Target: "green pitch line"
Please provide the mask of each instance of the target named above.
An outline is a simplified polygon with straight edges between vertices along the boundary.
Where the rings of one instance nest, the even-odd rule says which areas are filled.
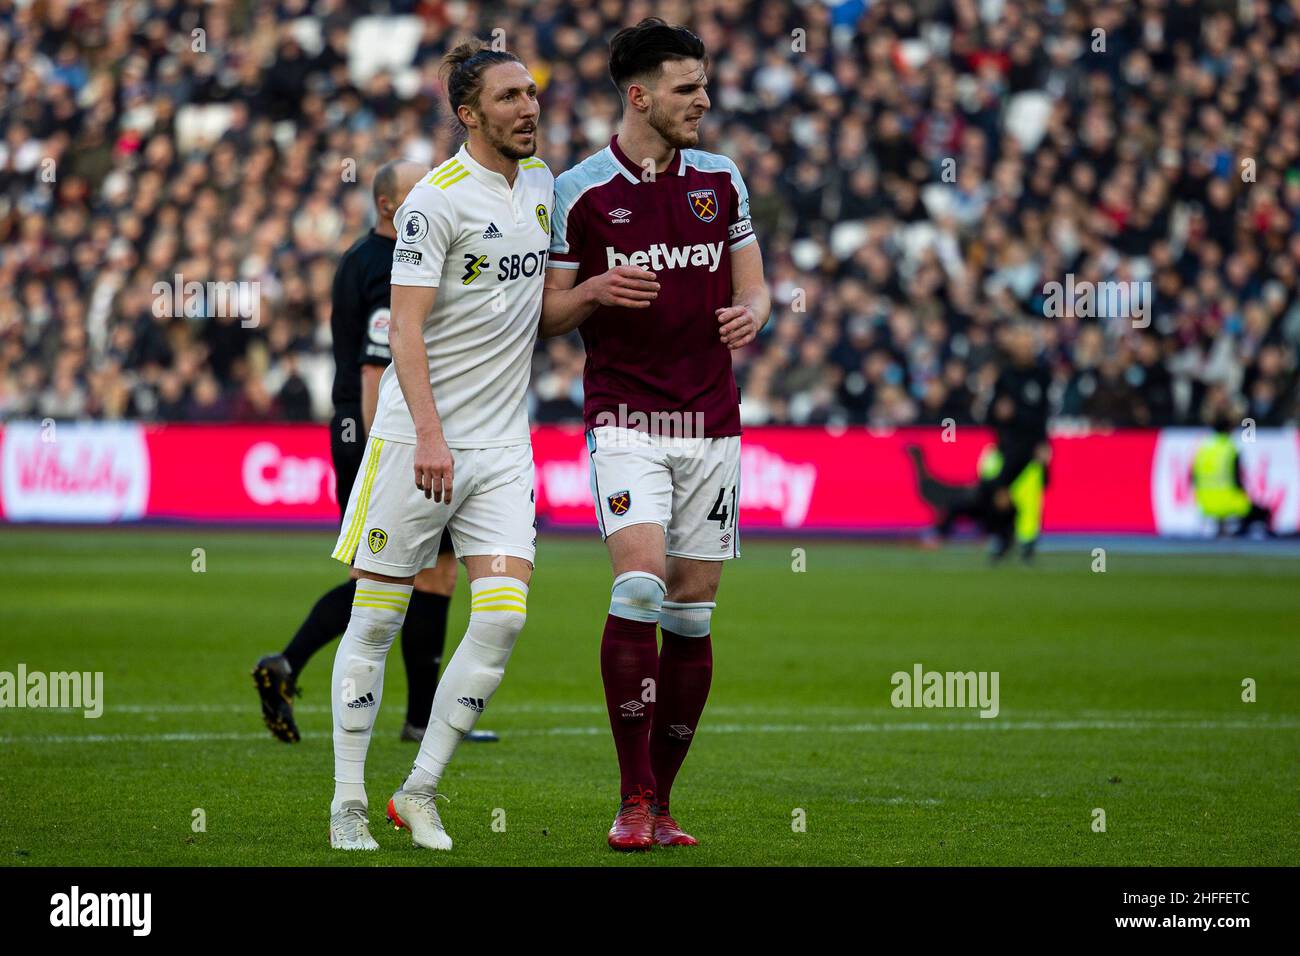
[[[105,709],[97,720],[66,710],[0,708],[0,860],[10,865],[110,864],[217,865],[833,865],[1130,864],[1295,865],[1300,859],[1294,816],[1300,745],[1300,562],[1282,557],[1110,553],[1105,574],[1092,572],[1090,547],[1040,555],[1038,566],[991,568],[972,546],[942,551],[822,540],[750,543],[726,571],[715,617],[715,680],[711,702],[673,795],[675,815],[704,845],[633,856],[614,855],[602,842],[615,808],[617,776],[601,691],[597,651],[610,586],[607,558],[596,540],[542,538],[527,623],[502,687],[479,724],[502,733],[501,744],[462,747],[443,784],[450,801],[440,808],[457,848],[437,857],[383,826],[383,804],[409,768],[415,746],[398,742],[405,692],[400,655],[394,652],[368,767],[373,827],[381,853],[336,855],[326,845],[331,769],[328,700],[332,647],[312,661],[302,677],[301,745],[281,745],[263,731],[248,672],[258,655],[282,646],[319,593],[342,578],[327,533],[0,530],[0,672],[102,671]],[[892,676],[918,664],[926,671],[999,673],[999,716],[982,720],[973,709],[891,707]],[[469,612],[463,578],[451,611],[449,654]],[[1254,682],[1255,703],[1241,700],[1246,679]],[[1106,832],[1093,832],[1096,809],[1105,813]]]

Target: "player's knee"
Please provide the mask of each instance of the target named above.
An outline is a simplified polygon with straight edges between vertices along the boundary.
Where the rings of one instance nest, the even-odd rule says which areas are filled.
[[[631,571],[619,575],[613,583],[609,613],[614,616],[634,621],[653,623],[658,622],[666,591],[665,582],[656,575],[640,571]]]
[[[659,622],[664,631],[687,637],[705,637],[711,633],[711,617],[717,603],[712,601],[682,602],[664,600],[662,605]]]
[[[354,595],[348,632],[360,644],[386,651],[394,639],[405,617],[412,590],[411,584],[399,584],[362,578],[357,583]]]
[[[509,577],[485,577],[471,581],[471,608],[469,636],[481,644],[503,649],[508,653],[526,623],[528,587],[522,580]]]
[[[481,643],[496,647],[511,648],[523,629],[526,622],[526,611],[513,610],[471,611],[469,633]]]

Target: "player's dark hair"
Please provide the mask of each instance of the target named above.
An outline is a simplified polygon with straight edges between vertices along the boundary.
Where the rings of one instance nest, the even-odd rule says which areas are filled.
[[[458,45],[444,55],[441,68],[441,73],[448,96],[453,117],[463,130],[464,125],[459,118],[458,110],[461,105],[467,105],[476,111],[483,86],[482,74],[490,67],[501,63],[522,62],[514,53],[493,50],[480,40],[472,39]]]
[[[665,61],[691,59],[707,60],[704,43],[699,37],[685,27],[670,25],[660,18],[650,16],[634,26],[625,28],[616,33],[610,43],[609,72],[621,95],[625,96],[630,83],[657,75]]]

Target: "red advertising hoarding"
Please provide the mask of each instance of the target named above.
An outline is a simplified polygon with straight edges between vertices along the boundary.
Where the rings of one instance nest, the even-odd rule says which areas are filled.
[[[94,522],[155,521],[333,524],[338,518],[327,428],[317,425],[180,425],[12,423],[0,431],[0,516],[11,522],[50,521]],[[909,533],[928,527],[934,516],[918,495],[908,445],[919,445],[933,474],[947,481],[973,481],[979,452],[992,438],[984,429],[909,428],[884,430],[779,427],[747,429],[743,440],[740,490],[741,524],[748,530],[861,533]],[[1044,532],[1206,534],[1210,527],[1196,510],[1189,480],[1190,462],[1204,430],[1166,429],[1056,435],[1043,521]],[[540,527],[596,531],[584,437],[580,427],[544,426],[533,430],[538,515]],[[1253,497],[1273,507],[1277,531],[1294,531],[1300,524],[1300,433],[1295,429],[1262,429],[1240,444],[1246,484]]]

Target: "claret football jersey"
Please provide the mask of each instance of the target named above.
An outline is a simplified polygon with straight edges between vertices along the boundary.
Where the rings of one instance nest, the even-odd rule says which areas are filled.
[[[735,164],[727,157],[699,150],[677,150],[667,169],[650,178],[619,149],[616,135],[607,147],[556,178],[549,267],[577,270],[576,284],[623,264],[652,270],[661,286],[657,299],[646,309],[598,307],[579,328],[587,353],[584,375],[584,421],[588,428],[626,419],[633,414],[685,413],[702,422],[705,437],[740,435],[738,396],[729,350],[721,341],[715,310],[732,304],[730,253],[756,241],[749,216],[748,193]]]

